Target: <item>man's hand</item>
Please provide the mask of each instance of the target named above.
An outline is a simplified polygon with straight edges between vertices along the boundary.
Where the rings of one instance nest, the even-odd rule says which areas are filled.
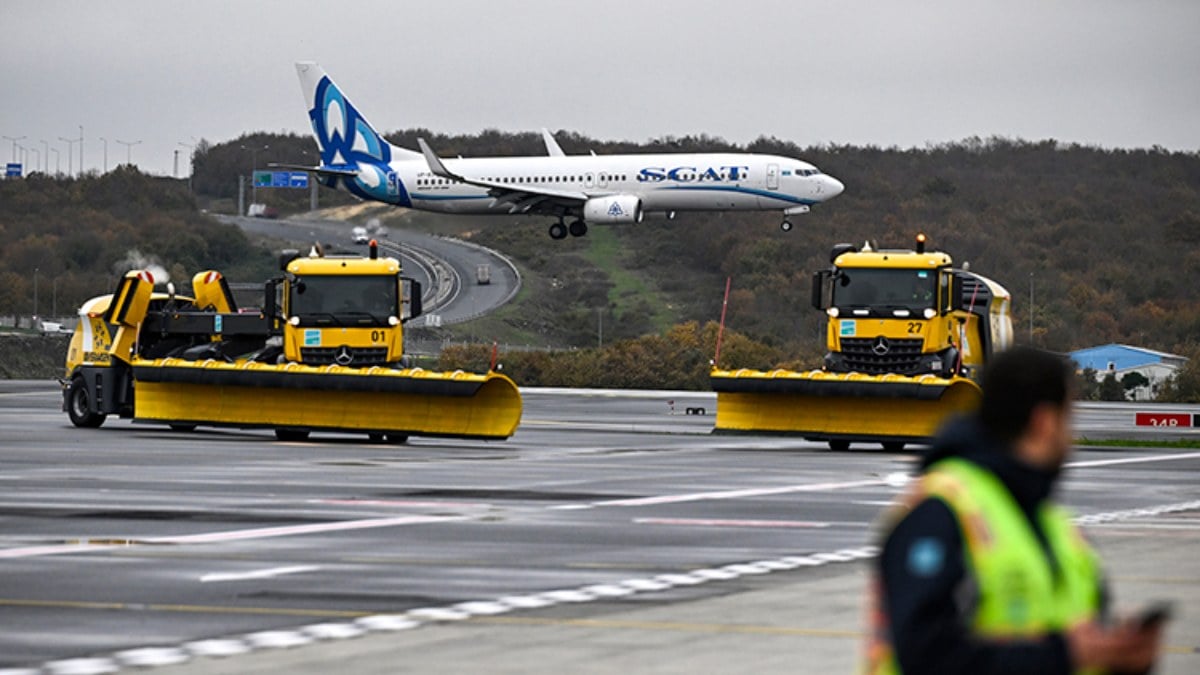
[[[1135,621],[1129,620],[1115,626],[1107,627],[1095,622],[1079,624],[1068,630],[1065,635],[1074,669],[1096,667],[1125,672],[1145,672],[1153,666],[1157,657],[1162,634],[1162,622],[1140,628]]]

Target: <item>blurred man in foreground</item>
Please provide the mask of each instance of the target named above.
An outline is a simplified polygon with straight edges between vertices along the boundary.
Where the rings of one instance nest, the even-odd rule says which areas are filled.
[[[872,633],[867,655],[869,673],[970,673],[974,675],[1000,673],[1144,672],[1154,665],[1161,635],[1161,621],[1105,623],[1106,596],[1098,558],[1064,511],[1049,500],[1070,450],[1073,370],[1062,357],[1029,348],[1017,348],[998,355],[982,375],[983,401],[978,415],[956,421],[942,431],[921,466],[923,472],[913,488],[887,515],[883,548],[872,593]]]

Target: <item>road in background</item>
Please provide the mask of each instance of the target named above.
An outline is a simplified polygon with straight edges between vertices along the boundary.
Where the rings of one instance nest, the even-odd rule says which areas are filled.
[[[481,665],[512,671],[612,671],[647,663],[660,672],[701,669],[705,655],[730,669],[769,670],[848,671],[857,650],[859,605],[872,522],[903,486],[914,456],[879,451],[836,453],[790,437],[710,436],[713,396],[707,393],[527,390],[524,424],[507,443],[414,439],[406,446],[370,445],[361,437],[317,434],[307,443],[278,443],[269,432],[201,430],[188,434],[114,419],[98,430],[74,429],[59,410],[59,392],[52,382],[0,382],[0,523],[1,668],[94,657],[100,665],[168,662],[215,650],[252,650],[423,624],[399,637],[331,642],[313,654],[277,652],[193,666],[234,672],[255,668],[320,672],[339,662],[355,672],[395,672],[398,662],[424,672]],[[1173,589],[1183,601],[1196,596],[1196,582],[1178,548],[1195,539],[1200,496],[1200,451],[1150,449],[1079,451],[1062,495],[1096,530],[1119,532],[1147,592]],[[1195,625],[1181,620],[1174,647],[1200,644]],[[684,414],[685,407],[707,407],[705,416]],[[429,625],[459,619],[470,624]]]
[[[390,229],[379,238],[383,248],[392,254],[400,253],[406,275],[417,277],[437,301],[426,306],[426,316],[413,322],[414,326],[458,323],[477,318],[497,309],[515,297],[521,282],[519,273],[512,262],[498,252],[467,242],[402,229]],[[341,221],[297,217],[277,220],[231,216],[214,216],[223,222],[234,224],[251,233],[279,238],[295,243],[303,249],[318,240],[352,250],[365,247],[354,243],[352,234],[353,224]],[[477,270],[480,265],[487,265],[490,271],[489,284],[478,284]]]

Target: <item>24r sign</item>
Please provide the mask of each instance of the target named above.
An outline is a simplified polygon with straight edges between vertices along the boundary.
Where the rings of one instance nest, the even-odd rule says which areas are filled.
[[[1153,412],[1136,412],[1135,421],[1136,426],[1146,426],[1162,428],[1200,428],[1200,414]]]

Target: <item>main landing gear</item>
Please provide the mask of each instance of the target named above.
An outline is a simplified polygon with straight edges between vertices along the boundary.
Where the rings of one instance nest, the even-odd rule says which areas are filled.
[[[581,220],[576,220],[570,223],[569,227],[561,221],[556,222],[550,226],[549,231],[551,238],[558,240],[564,239],[569,234],[574,237],[581,237],[586,235],[588,228],[585,222]]]

